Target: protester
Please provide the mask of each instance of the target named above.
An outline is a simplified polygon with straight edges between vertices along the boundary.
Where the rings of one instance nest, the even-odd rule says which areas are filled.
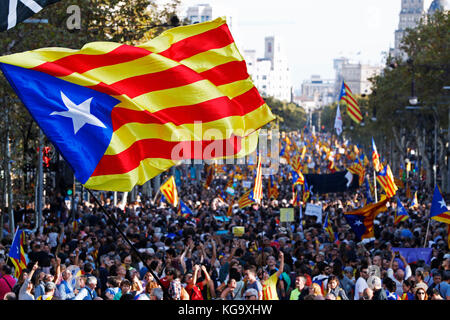
[[[437,221],[430,221],[426,248],[431,251],[430,256],[413,261],[399,249],[398,258],[394,248],[420,249],[427,232],[428,218],[432,192],[426,188],[424,180],[417,174],[404,179],[403,183],[419,193],[419,206],[412,208],[404,188],[399,188],[397,194],[411,217],[397,225],[393,218],[397,203],[395,198],[390,199],[386,210],[380,213],[374,221],[374,240],[361,243],[348,223],[344,214],[362,207],[368,200],[361,188],[353,192],[332,193],[320,195],[313,192],[303,204],[301,222],[298,207],[293,201],[291,165],[282,161],[276,174],[277,196],[268,197],[267,177],[263,178],[264,197],[261,203],[239,208],[238,200],[245,191],[242,181],[252,181],[255,170],[249,165],[215,165],[208,167],[216,170],[209,185],[205,188],[205,177],[190,177],[190,165],[182,164],[160,176],[159,180],[164,181],[176,171],[181,173],[177,186],[179,197],[192,212],[183,214],[161,197],[147,197],[138,190],[133,200],[122,207],[114,204],[113,192],[97,192],[98,197],[137,251],[124,240],[90,196],[78,201],[74,209],[77,223],[73,223],[69,209],[58,195],[49,193],[46,203],[61,201],[59,206],[49,206],[43,218],[44,230],[33,231],[35,214],[32,210],[16,223],[25,233],[25,252],[28,266],[16,280],[13,274],[13,265],[5,260],[1,262],[0,297],[14,291],[19,300],[32,300],[45,295],[46,287],[56,286],[53,297],[65,300],[93,300],[100,297],[106,300],[161,300],[165,295],[182,300],[239,300],[276,298],[294,300],[326,299],[331,300],[366,300],[373,294],[372,300],[401,299],[416,299],[428,290],[431,298],[433,289],[437,289],[442,299],[449,299],[449,285],[450,257],[445,241],[447,236],[446,225]],[[324,133],[314,135],[295,133],[290,136],[300,151],[305,145],[307,150],[302,165],[303,174],[329,172],[327,154],[323,147],[330,146],[331,135]],[[348,152],[346,147],[340,143],[338,148],[327,147],[334,152],[336,170],[343,171],[354,162],[354,152]],[[322,219],[328,214],[335,237],[333,241],[315,216],[305,214],[306,204],[322,205]],[[294,222],[287,224],[279,220],[281,208],[294,208]],[[4,251],[8,252],[14,234],[5,228]],[[235,226],[245,227],[242,235],[232,234]],[[339,148],[346,149],[344,155],[338,152]],[[373,173],[369,164],[366,174]],[[378,195],[383,191],[378,187]]]

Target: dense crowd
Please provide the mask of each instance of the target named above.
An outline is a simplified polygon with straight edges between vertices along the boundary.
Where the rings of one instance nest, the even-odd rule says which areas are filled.
[[[409,207],[411,200],[405,197],[405,190],[400,188],[397,194],[408,210],[410,219],[394,225],[395,198],[390,199],[387,210],[375,217],[375,240],[364,243],[355,241],[355,236],[342,215],[364,205],[364,192],[317,195],[312,194],[308,202],[322,204],[324,217],[327,213],[337,237],[333,242],[314,216],[303,215],[300,222],[299,208],[295,207],[295,221],[291,223],[280,222],[280,208],[294,207],[289,164],[282,164],[276,176],[279,194],[276,199],[267,199],[267,176],[263,181],[265,197],[260,205],[255,204],[242,209],[238,208],[237,201],[244,192],[240,179],[234,181],[235,199],[231,213],[222,195],[229,183],[229,174],[236,166],[228,165],[205,189],[204,178],[199,181],[182,174],[178,189],[180,197],[192,211],[191,215],[183,216],[167,202],[145,197],[141,194],[123,209],[113,205],[113,194],[109,192],[97,193],[104,206],[139,253],[135,252],[114,227],[93,199],[78,203],[75,216],[77,224],[73,225],[70,211],[61,195],[49,198],[43,213],[45,225],[42,233],[34,229],[34,209],[16,208],[17,224],[26,234],[24,248],[28,265],[18,278],[14,278],[14,269],[7,256],[14,234],[8,227],[8,222],[3,227],[4,237],[0,246],[0,299],[11,300],[162,300],[165,292],[176,300],[405,300],[450,299],[450,256],[448,248],[446,224],[428,220],[432,194],[418,175],[409,177],[408,183],[419,194],[419,206],[413,209]],[[422,248],[428,226],[428,237],[426,247],[432,248],[431,259],[411,262],[391,248]],[[316,150],[309,150],[305,160],[325,172],[330,162]],[[338,170],[344,170],[349,160],[343,157],[335,163]],[[236,226],[243,226],[245,231],[241,236],[233,236],[232,229]],[[244,176],[251,173],[249,167],[242,165],[240,170]],[[178,170],[189,171],[189,165],[181,165]],[[330,139],[324,135],[321,139]]]

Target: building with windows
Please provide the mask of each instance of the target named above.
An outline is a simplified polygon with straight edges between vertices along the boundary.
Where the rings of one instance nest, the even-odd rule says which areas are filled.
[[[326,105],[332,104],[335,100],[335,79],[323,79],[318,75],[312,75],[310,79],[303,81],[301,88],[301,95],[302,99],[308,100],[312,100],[317,102],[317,104]]]
[[[390,52],[392,56],[401,57],[406,60],[406,57],[400,48],[402,40],[407,30],[415,28],[419,23],[421,19],[426,17],[426,14],[432,15],[438,10],[447,11],[450,9],[449,0],[433,0],[429,7],[427,11],[425,11],[424,6],[424,0],[401,0],[401,11],[399,15],[399,24],[398,28],[395,32],[395,44],[394,48],[391,48]]]
[[[213,15],[212,17],[213,12],[212,7],[208,4],[197,4],[199,5],[192,6],[187,8],[186,18],[193,24],[195,23],[199,23],[203,22],[210,21],[213,19]]]
[[[343,58],[334,59],[335,79],[334,93],[336,101],[339,97],[340,92],[343,80],[344,82],[344,79],[346,83],[350,88],[354,94],[371,94],[371,85],[370,78],[380,74],[382,69],[381,66],[370,65],[368,64],[363,64],[359,62],[353,62],[346,58],[342,57]]]
[[[245,50],[243,54],[247,64],[247,70],[259,91],[262,95],[267,97],[271,96],[281,101],[290,102],[293,100],[291,77],[287,59],[280,40],[273,36],[265,37],[264,58],[258,58],[255,50]]]

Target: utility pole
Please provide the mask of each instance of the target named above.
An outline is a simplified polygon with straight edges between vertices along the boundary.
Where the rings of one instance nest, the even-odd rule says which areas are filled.
[[[39,144],[38,161],[38,165],[37,188],[37,192],[36,207],[35,209],[37,213],[37,218],[38,218],[36,222],[38,227],[39,232],[42,232],[43,227],[42,220],[42,209],[43,187],[43,151],[42,153],[43,147],[43,134],[41,130],[39,128]]]
[[[11,161],[10,136],[9,138],[10,130],[9,131],[10,123],[10,107],[7,101],[5,111],[5,115],[6,132],[5,139],[5,178],[5,205],[8,205],[9,225],[11,234],[14,234],[15,229],[13,207],[12,185],[11,176]]]

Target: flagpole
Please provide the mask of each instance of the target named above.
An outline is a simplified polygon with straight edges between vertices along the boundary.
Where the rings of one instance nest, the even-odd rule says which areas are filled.
[[[167,290],[162,284],[159,279],[146,262],[139,252],[123,232],[118,226],[114,219],[110,216],[107,211],[95,196],[90,189],[86,188],[90,194],[94,199],[94,200],[99,206],[103,212],[109,219],[113,225],[119,232],[139,258],[161,287],[164,293],[164,296],[169,300],[173,300],[171,296],[169,295]]]
[[[373,173],[373,178],[374,188],[375,200],[376,204],[378,202],[377,195],[377,190],[376,177],[376,173],[374,168]]]
[[[153,199],[153,204],[155,204],[156,199],[160,192],[160,189],[158,189],[156,194],[154,198]]]
[[[431,218],[429,218],[428,221],[426,235],[424,240],[423,247],[425,248],[426,243],[427,241],[429,229]]]

